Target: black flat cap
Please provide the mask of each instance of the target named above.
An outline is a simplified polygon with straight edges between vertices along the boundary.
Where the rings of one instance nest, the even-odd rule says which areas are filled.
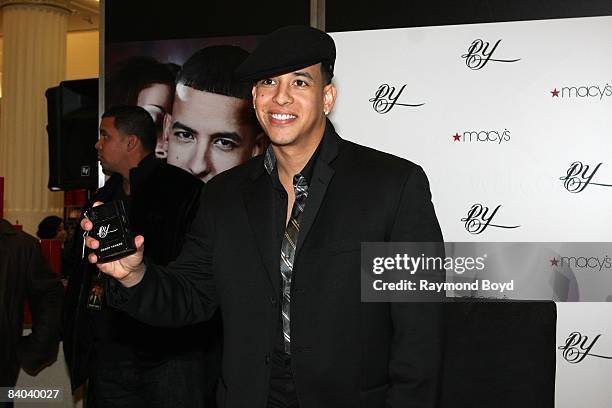
[[[328,70],[332,77],[336,53],[334,41],[327,33],[308,26],[287,26],[268,34],[246,60],[234,71],[239,80],[257,80],[283,74],[321,62]]]

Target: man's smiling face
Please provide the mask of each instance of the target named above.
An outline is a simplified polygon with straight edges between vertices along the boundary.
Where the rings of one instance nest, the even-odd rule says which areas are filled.
[[[281,146],[295,146],[308,145],[312,138],[322,135],[325,125],[325,112],[330,112],[335,101],[335,89],[332,84],[324,85],[320,64],[316,64],[292,72],[257,81],[253,88],[253,99],[260,124],[274,145]]]

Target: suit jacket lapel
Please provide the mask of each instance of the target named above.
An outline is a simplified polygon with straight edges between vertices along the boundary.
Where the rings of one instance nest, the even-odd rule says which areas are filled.
[[[296,250],[296,257],[299,252],[310,230],[322,203],[328,186],[334,174],[334,170],[326,163],[319,161],[315,166],[313,177],[308,190],[308,196],[300,224],[300,228]]]
[[[296,258],[301,248],[303,243],[307,237],[325,196],[328,186],[335,172],[330,165],[338,154],[339,144],[341,140],[337,134],[329,121],[327,121],[324,137],[321,142],[323,147],[314,169],[312,179],[309,186],[305,209],[301,219],[299,236],[296,248]]]
[[[258,160],[252,163],[262,169],[255,168],[251,176],[253,181],[245,185],[243,189],[243,198],[247,213],[249,223],[255,237],[255,243],[260,254],[261,259],[271,283],[276,293],[280,290],[280,277],[279,268],[280,256],[279,249],[275,247],[277,231],[275,231],[274,208],[272,189],[269,178],[265,173],[262,161]]]

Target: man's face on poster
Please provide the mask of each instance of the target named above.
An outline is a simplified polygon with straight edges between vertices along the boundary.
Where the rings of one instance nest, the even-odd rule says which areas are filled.
[[[216,175],[237,165],[260,153],[261,149],[257,142],[259,129],[252,122],[251,101],[202,91],[180,84],[176,88],[172,114],[166,115],[164,122],[165,137],[168,141],[168,151],[167,162],[191,173],[206,182]]]

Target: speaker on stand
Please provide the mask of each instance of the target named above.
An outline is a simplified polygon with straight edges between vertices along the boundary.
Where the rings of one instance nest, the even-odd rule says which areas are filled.
[[[48,188],[53,191],[81,189],[94,190],[98,185],[98,170],[97,153],[95,147],[98,137],[98,79],[84,79],[86,80],[63,81],[59,86],[48,89],[45,93],[47,100],[48,122],[47,129],[49,145],[49,175]]]

